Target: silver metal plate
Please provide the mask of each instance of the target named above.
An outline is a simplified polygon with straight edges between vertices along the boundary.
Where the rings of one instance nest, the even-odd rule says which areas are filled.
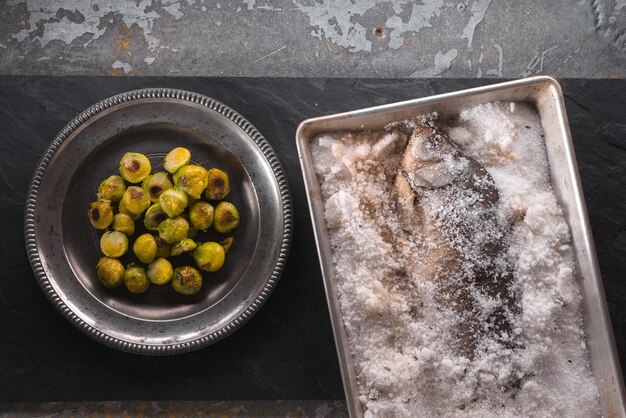
[[[81,113],[62,130],[50,145],[34,175],[28,197],[25,218],[25,233],[28,255],[38,281],[51,302],[69,321],[94,339],[121,350],[145,354],[172,354],[194,350],[210,344],[233,332],[257,312],[274,288],[282,272],[290,246],[292,226],[291,202],[286,179],[276,155],[263,136],[242,116],[223,104],[199,94],[174,89],[144,89],[121,94],[102,101]],[[152,287],[144,294],[132,295],[125,288],[107,289],[100,285],[95,273],[95,265],[100,256],[98,234],[91,226],[86,214],[87,207],[93,201],[100,181],[116,171],[121,156],[128,151],[142,152],[150,158],[154,168],[159,169],[164,154],[177,145],[190,149],[193,162],[206,168],[219,167],[229,174],[232,190],[227,199],[240,209],[241,225],[234,233],[235,240],[224,267],[218,272],[205,274],[202,290],[190,298],[176,294],[170,286]],[[224,236],[210,231],[196,238],[202,241],[214,241]],[[181,256],[173,265],[193,263]]]
[[[496,101],[528,102],[534,105],[539,113],[544,131],[553,189],[572,233],[572,240],[578,266],[577,277],[583,298],[582,306],[587,346],[589,350],[591,367],[599,389],[603,414],[607,417],[626,417],[624,385],[611,327],[606,301],[585,205],[561,89],[557,81],[552,77],[540,76],[397,103],[307,120],[301,123],[296,134],[297,143],[317,245],[328,303],[350,415],[354,417],[363,417],[363,411],[360,401],[355,369],[341,313],[335,280],[330,243],[324,216],[324,209],[319,183],[314,169],[309,142],[318,133],[327,132],[369,130],[381,130],[389,123],[436,111],[443,115],[457,115],[462,110],[475,105]]]

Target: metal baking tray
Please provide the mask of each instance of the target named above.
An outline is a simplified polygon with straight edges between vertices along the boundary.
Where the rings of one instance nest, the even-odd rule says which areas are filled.
[[[363,409],[360,402],[355,369],[340,309],[334,273],[330,243],[324,216],[324,208],[318,179],[314,169],[309,142],[316,134],[327,132],[383,129],[388,123],[435,111],[443,115],[456,115],[463,109],[483,103],[498,101],[526,102],[534,105],[539,113],[544,131],[552,185],[571,231],[573,246],[577,261],[577,277],[582,295],[582,307],[586,339],[592,370],[599,389],[602,410],[605,417],[626,417],[624,385],[611,327],[605,296],[583,195],[561,88],[557,80],[545,75],[369,108],[306,120],[299,125],[296,135],[297,145],[305,183],[325,288],[349,411],[351,417],[363,417]]]

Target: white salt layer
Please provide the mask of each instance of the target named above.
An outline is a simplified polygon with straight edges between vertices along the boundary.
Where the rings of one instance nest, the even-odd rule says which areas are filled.
[[[600,415],[598,391],[589,366],[588,354],[585,348],[578,286],[568,227],[551,188],[541,122],[534,108],[524,103],[497,102],[466,109],[456,119],[437,122],[466,155],[476,160],[488,171],[499,193],[498,219],[507,225],[506,249],[520,310],[509,330],[516,342],[515,346],[505,346],[488,337],[473,357],[454,349],[458,316],[453,309],[442,308],[440,301],[441,286],[430,277],[435,271],[423,267],[442,247],[427,236],[407,232],[406,223],[398,214],[394,181],[408,138],[401,130],[319,135],[312,143],[313,159],[322,190],[342,313],[357,371],[361,402],[367,417],[407,416],[488,417],[528,416],[533,417],[591,417]],[[476,302],[487,305],[494,300],[488,299]]]

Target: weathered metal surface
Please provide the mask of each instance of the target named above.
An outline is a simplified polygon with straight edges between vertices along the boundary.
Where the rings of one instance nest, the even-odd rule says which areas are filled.
[[[547,74],[563,77],[626,77],[626,0],[583,0],[576,2],[522,2],[515,0],[421,0],[164,0],[108,1],[54,0],[1,0],[0,5],[0,73],[13,74],[198,75],[263,76],[454,77],[512,77]]]

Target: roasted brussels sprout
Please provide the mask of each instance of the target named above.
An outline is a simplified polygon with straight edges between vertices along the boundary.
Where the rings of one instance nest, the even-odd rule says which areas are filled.
[[[172,286],[176,292],[185,295],[192,295],[198,293],[202,286],[202,275],[198,270],[190,266],[183,266],[175,269],[172,281]]]
[[[173,149],[165,156],[164,161],[164,167],[168,172],[173,174],[177,172],[180,168],[190,163],[191,159],[191,154],[189,150],[182,147],[178,147]]]
[[[112,223],[113,219],[113,211],[109,203],[104,201],[99,201],[91,203],[88,209],[88,216],[93,227],[97,229],[105,229]]]
[[[187,193],[191,198],[199,199],[206,188],[208,183],[208,174],[207,170],[200,166],[194,165],[186,165],[181,168],[173,175],[174,181],[174,185]]]
[[[150,199],[148,194],[141,188],[137,186],[129,186],[124,194],[120,205],[124,205],[125,210],[135,215],[143,213],[150,205]]]
[[[206,202],[199,201],[192,206],[189,211],[189,219],[193,227],[199,230],[206,230],[212,225],[214,216],[214,209],[212,205]]]
[[[124,200],[123,198],[119,203],[119,212],[127,215],[134,221],[138,221],[141,217],[141,213],[136,214],[128,210],[125,205]]]
[[[164,258],[157,258],[152,262],[148,265],[147,274],[148,277],[151,282],[157,285],[163,285],[169,282],[173,275],[173,268],[170,262]]]
[[[220,200],[225,198],[230,191],[230,187],[228,175],[223,171],[217,168],[213,168],[208,171],[208,184],[206,190],[206,198],[210,200]]]
[[[239,213],[236,207],[232,204],[228,202],[220,202],[215,209],[214,218],[214,222],[213,226],[216,231],[222,233],[227,233],[238,227],[240,218]]]
[[[225,260],[225,252],[222,246],[215,242],[208,242],[202,244],[195,249],[193,256],[196,263],[201,270],[209,272],[214,272],[222,268]]]
[[[188,201],[187,194],[180,189],[176,188],[172,188],[167,190],[162,193],[159,199],[159,203],[164,212],[170,217],[175,217],[181,214],[185,209],[187,205]]]
[[[136,294],[145,292],[149,288],[150,282],[147,276],[145,269],[141,267],[135,266],[131,264],[126,270],[124,276],[124,282],[127,289],[132,293]]]
[[[159,203],[155,203],[149,207],[144,216],[144,224],[147,229],[154,231],[158,230],[160,223],[167,219],[168,219],[168,215],[164,212]]]
[[[100,247],[102,252],[105,256],[112,257],[120,257],[126,253],[128,249],[128,239],[124,233],[117,231],[106,231],[102,236],[100,240]]]
[[[234,240],[234,238],[233,237],[229,237],[219,243],[222,246],[226,255],[228,252],[231,247]]]
[[[125,153],[120,161],[119,168],[121,176],[130,183],[138,183],[145,179],[151,173],[151,163],[145,155],[138,153],[128,152]]]
[[[133,219],[128,215],[124,213],[118,213],[113,216],[112,228],[116,231],[122,232],[127,236],[131,236],[135,230],[135,225]]]
[[[112,175],[106,179],[101,182],[98,188],[98,198],[101,199],[108,200],[112,202],[119,202],[121,199],[126,189],[126,184],[123,178],[116,175]]]
[[[150,198],[151,202],[156,203],[159,201],[159,197],[164,191],[169,189],[173,187],[173,186],[166,173],[164,172],[157,172],[151,175],[150,175],[144,179],[142,183],[142,187],[148,194]]]
[[[157,251],[157,244],[155,239],[150,233],[145,233],[138,237],[135,241],[133,245],[133,251],[136,256],[141,262],[146,263],[150,263],[155,259]]]
[[[189,227],[188,221],[181,217],[165,219],[159,226],[159,236],[166,242],[171,244],[182,240],[186,238]]]
[[[188,252],[194,250],[197,246],[194,240],[186,238],[172,245],[171,252],[171,256],[177,256],[183,253]]]
[[[125,269],[122,263],[115,258],[103,257],[98,262],[96,267],[98,279],[105,287],[112,288],[120,286],[124,279]]]
[[[170,257],[171,253],[171,245],[159,237],[161,236],[155,235],[154,237],[157,245],[157,249],[156,258],[166,258]]]

